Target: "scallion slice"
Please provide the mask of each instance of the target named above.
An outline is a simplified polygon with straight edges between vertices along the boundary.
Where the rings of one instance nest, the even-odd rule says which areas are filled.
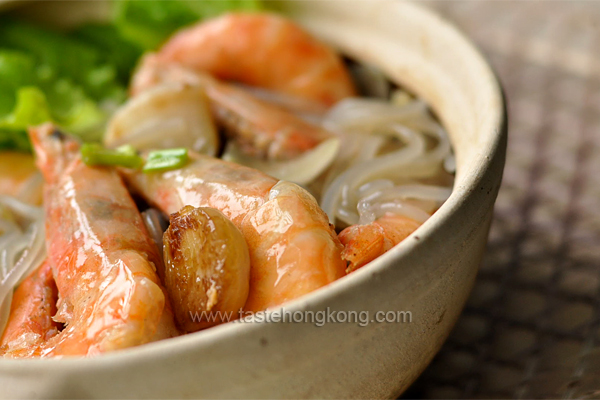
[[[188,161],[188,152],[186,148],[175,148],[171,149],[152,151],[149,153],[145,164],[143,168],[143,172],[159,172],[179,168],[185,165]]]
[[[105,148],[99,144],[95,143],[86,143],[82,145],[81,150],[82,159],[85,164],[91,166],[119,166],[136,169],[141,167],[144,162],[143,158],[139,156],[134,148],[129,145],[122,146],[114,150]]]

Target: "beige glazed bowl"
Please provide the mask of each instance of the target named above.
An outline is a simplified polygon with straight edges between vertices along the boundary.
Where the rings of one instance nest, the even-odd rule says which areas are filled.
[[[399,1],[277,1],[278,8],[350,57],[378,65],[391,78],[427,100],[432,106],[450,133],[457,158],[457,174],[453,193],[446,203],[422,226],[406,240],[368,266],[320,290],[285,305],[286,311],[369,311],[372,318],[379,311],[411,311],[412,323],[371,323],[364,327],[354,323],[328,323],[320,327],[310,323],[231,323],[194,334],[88,359],[0,360],[0,392],[4,397],[207,398],[385,398],[400,395],[422,371],[440,348],[460,314],[474,281],[485,246],[494,203],[501,180],[506,144],[506,118],[501,89],[489,66],[468,40],[446,22],[420,6]],[[25,3],[12,4],[21,11],[65,23],[92,16],[102,17],[105,6],[99,2]]]

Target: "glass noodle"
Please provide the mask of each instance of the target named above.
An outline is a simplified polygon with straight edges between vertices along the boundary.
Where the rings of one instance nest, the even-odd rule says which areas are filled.
[[[323,126],[341,136],[360,143],[354,150],[340,156],[334,162],[333,173],[330,173],[322,190],[321,205],[333,223],[339,222],[348,225],[369,223],[389,212],[402,215],[419,222],[424,222],[450,194],[451,188],[432,185],[415,184],[421,180],[433,179],[447,173],[443,168],[445,160],[451,156],[451,148],[447,134],[429,113],[426,104],[419,100],[412,100],[400,106],[385,100],[360,98],[344,100],[335,106],[323,119]],[[336,163],[343,164],[343,172],[339,172],[340,168],[335,168]]]
[[[255,168],[283,180],[289,180],[302,185],[315,195],[332,223],[338,228],[356,224],[367,224],[388,213],[398,214],[422,223],[447,199],[451,192],[452,175],[454,171],[454,159],[447,134],[430,112],[426,103],[399,89],[393,90],[391,84],[376,67],[358,64],[352,64],[351,69],[361,91],[370,97],[344,99],[327,111],[310,106],[306,101],[256,88],[243,87],[262,100],[274,103],[295,113],[309,122],[320,125],[335,135],[341,145],[337,149],[332,146],[326,152],[320,145],[294,160],[278,161],[258,160],[248,156],[244,157],[234,143],[228,143],[223,158]]]
[[[9,196],[0,196],[0,331],[2,331],[8,319],[13,289],[32,271],[42,264],[46,257],[44,222],[43,209],[35,207]]]

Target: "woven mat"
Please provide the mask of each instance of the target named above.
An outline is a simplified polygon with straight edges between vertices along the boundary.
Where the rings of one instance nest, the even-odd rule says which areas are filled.
[[[496,206],[487,252],[473,293],[466,309],[445,346],[423,375],[403,397],[408,398],[600,398],[600,6],[600,2],[554,2],[518,1],[468,2],[445,1],[426,3],[454,22],[478,44],[498,73],[506,91],[509,108],[509,146],[504,178]]]

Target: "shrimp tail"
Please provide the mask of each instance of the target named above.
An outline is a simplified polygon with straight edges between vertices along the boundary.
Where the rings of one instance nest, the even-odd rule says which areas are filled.
[[[58,291],[53,277],[51,264],[47,261],[34,271],[22,282],[14,293],[8,322],[0,342],[0,355],[7,357],[31,356],[40,351],[40,345],[59,333],[61,326],[52,319],[57,310]]]
[[[353,225],[343,230],[339,235],[339,239],[344,246],[342,253],[342,257],[348,264],[346,272],[349,273],[363,266],[372,261],[399,243],[407,237],[421,225],[418,222],[403,216],[388,213],[370,224],[362,225]]]
[[[351,272],[361,267],[384,253],[386,248],[383,229],[380,226],[373,224],[367,225],[353,225],[343,230],[338,237],[340,241],[344,246],[342,253],[342,259],[348,262],[347,273]]]

